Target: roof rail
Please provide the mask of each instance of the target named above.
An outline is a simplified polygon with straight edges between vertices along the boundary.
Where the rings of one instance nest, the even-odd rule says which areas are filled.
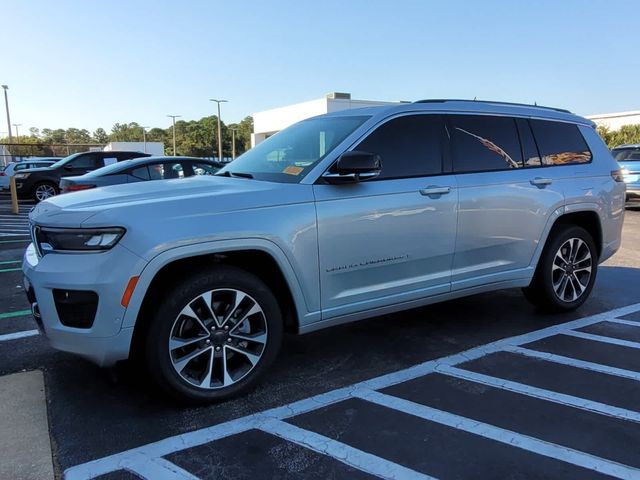
[[[539,108],[543,109],[552,110],[564,113],[572,113],[571,111],[564,109],[552,107],[519,103],[498,101],[482,100],[448,99],[426,99],[422,100],[419,100],[413,103],[435,103],[458,102],[462,102],[483,103],[500,105],[513,106],[517,106]]]

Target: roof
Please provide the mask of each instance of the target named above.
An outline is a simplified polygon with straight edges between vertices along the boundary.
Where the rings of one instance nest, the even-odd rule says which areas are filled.
[[[595,120],[599,120],[615,118],[622,118],[627,117],[640,116],[640,110],[638,111],[631,111],[619,112],[600,114],[595,114],[586,116],[586,118]]]
[[[138,161],[144,161],[149,162],[147,161],[176,160],[187,160],[200,161],[204,160],[211,161],[210,159],[196,157],[184,156],[176,156],[160,155],[156,155],[158,156],[138,157],[131,160]]]
[[[185,161],[183,160],[203,162],[220,165],[220,162],[202,158],[182,156],[148,156],[146,157],[138,157],[113,163],[104,167],[88,172],[83,176],[95,177],[99,177],[103,175],[110,175],[115,173],[119,173],[123,170],[141,165],[144,165],[155,162],[170,161]]]
[[[129,166],[138,164],[154,162],[161,161],[181,161],[185,160],[196,161],[205,161],[212,162],[212,160],[195,157],[183,156],[148,156],[144,157],[137,157],[123,161],[117,162],[118,165],[125,165]]]
[[[384,117],[394,113],[409,112],[420,112],[429,111],[443,113],[476,113],[520,116],[563,121],[585,125],[594,126],[592,121],[574,114],[566,110],[557,108],[532,105],[502,102],[448,99],[434,99],[430,100],[422,100],[412,103],[401,103],[387,106],[369,107],[357,109],[343,110],[327,114],[333,116],[346,116],[367,115]]]

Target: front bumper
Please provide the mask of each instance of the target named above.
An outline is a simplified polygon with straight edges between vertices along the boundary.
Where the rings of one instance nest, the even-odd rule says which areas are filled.
[[[101,366],[110,366],[120,360],[128,358],[134,328],[122,328],[122,322],[126,310],[120,303],[122,295],[131,276],[139,275],[147,262],[119,245],[104,253],[49,253],[38,259],[33,243],[25,251],[23,263],[23,270],[25,277],[25,287],[31,304],[36,303],[40,318],[34,315],[42,331],[54,348],[80,355]],[[53,289],[80,290],[92,290],[98,295],[98,304],[93,325],[89,328],[76,328],[63,325],[58,315],[53,293]]]
[[[26,183],[23,181],[16,181],[16,193],[21,197],[27,196],[30,189],[26,187]]]

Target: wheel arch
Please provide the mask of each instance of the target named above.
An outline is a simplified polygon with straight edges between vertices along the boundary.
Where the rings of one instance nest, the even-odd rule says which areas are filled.
[[[553,274],[557,247],[565,243],[554,243],[558,233],[562,232],[563,227],[577,227],[586,230],[592,237],[595,249],[594,257],[599,257],[603,247],[601,218],[597,209],[590,208],[580,209],[572,208],[569,212],[565,206],[554,212],[555,217],[549,220],[544,242],[541,241],[537,254],[534,273],[530,285],[522,289],[526,298],[534,305],[546,311],[555,312],[564,312],[574,310],[583,304],[589,296],[594,283],[597,270],[597,262],[593,263],[589,275],[588,282],[585,286],[576,276],[575,280],[583,287],[576,298],[576,288],[574,282],[570,282],[574,298],[570,299],[566,297],[567,281],[563,284],[554,284]],[[562,294],[558,292],[557,287],[563,289]],[[570,270],[568,275],[574,275]],[[566,270],[563,276],[567,276]]]
[[[603,241],[602,220],[599,213],[599,209],[598,205],[583,205],[581,206],[572,206],[572,208],[562,207],[553,212],[549,219],[543,236],[532,260],[532,265],[536,267],[545,248],[555,231],[565,225],[574,225],[582,227],[590,233],[594,240],[599,256],[601,255],[603,247]]]
[[[141,275],[124,317],[123,327],[133,327],[134,331],[130,352],[134,353],[147,326],[152,319],[151,313],[159,295],[169,287],[171,280],[188,274],[191,270],[209,265],[213,268],[220,263],[236,266],[259,276],[272,290],[280,306],[286,331],[298,332],[301,320],[315,315],[309,314],[303,294],[294,271],[283,252],[274,243],[267,241],[260,241],[251,245],[241,245],[230,242],[221,242],[217,245],[184,247],[175,248],[156,257],[146,266]]]
[[[574,225],[584,228],[592,237],[596,245],[597,251],[599,256],[601,255],[603,246],[603,236],[601,220],[598,214],[595,210],[582,210],[578,211],[573,211],[562,215],[555,221],[551,229],[549,236],[558,228],[565,225]]]

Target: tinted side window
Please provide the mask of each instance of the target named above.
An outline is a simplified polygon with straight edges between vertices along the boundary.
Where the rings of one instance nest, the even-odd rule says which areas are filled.
[[[22,164],[16,165],[15,169],[14,170],[16,171],[21,170],[34,168],[38,168],[43,166],[47,166],[47,164],[35,163],[25,163],[27,164]]]
[[[530,124],[542,157],[542,165],[561,165],[581,163],[587,163],[591,161],[591,153],[577,126],[578,125],[559,122],[536,120],[531,120]]]
[[[150,180],[150,175],[147,166],[143,166],[131,170],[127,173],[132,176],[142,180]]]
[[[100,164],[102,164],[102,166],[106,166],[111,165],[118,162],[119,158],[110,154],[101,158]]]
[[[524,163],[525,167],[537,166],[541,165],[540,155],[534,140],[529,123],[526,119],[516,119],[517,126],[523,153]]]
[[[149,165],[150,180],[154,180],[169,179],[180,178],[184,176],[183,168],[181,164],[177,162],[168,162],[166,163],[162,163]]]
[[[220,169],[213,165],[204,163],[192,163],[193,175],[213,175]]]
[[[396,118],[380,126],[357,146],[355,150],[379,154],[382,159],[382,172],[378,178],[400,178],[433,175],[442,173],[441,139],[444,132],[444,124],[440,116],[434,115],[413,115]]]
[[[96,154],[86,154],[88,155],[83,155],[73,160],[67,164],[73,168],[80,169],[91,169],[95,168],[96,164]]]
[[[452,126],[451,139],[454,171],[459,173],[481,171],[502,170],[522,167],[522,154],[514,118],[479,115],[451,115],[449,118]]]

